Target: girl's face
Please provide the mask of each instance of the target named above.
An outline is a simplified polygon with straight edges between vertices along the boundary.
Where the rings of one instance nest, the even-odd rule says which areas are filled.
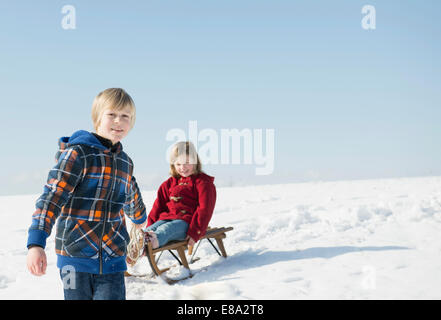
[[[179,175],[183,177],[187,177],[193,174],[195,171],[196,164],[191,164],[188,156],[186,157],[182,156],[177,159],[174,164],[175,169]]]

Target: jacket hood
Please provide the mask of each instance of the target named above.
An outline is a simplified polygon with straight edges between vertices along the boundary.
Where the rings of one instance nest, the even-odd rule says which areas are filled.
[[[215,179],[213,176],[210,176],[206,174],[203,172],[202,171],[199,175],[204,179],[208,180],[209,182],[213,183]]]
[[[58,143],[61,151],[71,146],[78,145],[85,145],[97,148],[101,150],[110,150],[101,143],[93,134],[84,130],[80,130],[75,132],[69,137],[61,137]],[[118,152],[122,150],[122,144],[118,144],[120,145]]]
[[[208,182],[214,183],[215,178],[212,176],[210,176],[203,172],[198,173],[200,174],[195,175],[191,175],[191,176],[187,178],[189,178],[193,180],[197,179],[204,180]]]

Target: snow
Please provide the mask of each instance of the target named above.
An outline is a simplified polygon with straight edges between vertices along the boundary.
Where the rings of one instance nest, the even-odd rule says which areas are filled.
[[[410,178],[304,183],[276,185],[218,188],[218,199],[211,226],[231,226],[235,229],[229,232],[224,242],[229,258],[218,257],[207,241],[202,242],[196,254],[201,259],[191,265],[193,277],[170,286],[162,278],[134,277],[126,279],[127,299],[385,299],[441,299],[441,177]],[[54,248],[54,234],[48,239],[46,252],[48,259],[47,274],[41,277],[33,277],[26,269],[26,247],[27,231],[38,195],[0,197],[0,212],[3,226],[0,254],[0,299],[63,299],[62,284],[56,264]],[[131,271],[143,274],[151,272],[147,260],[143,257]],[[168,275],[177,278],[187,276],[189,271],[175,266]],[[143,198],[148,207],[152,205],[155,195],[155,191],[143,191]],[[163,263],[173,260],[164,253]]]

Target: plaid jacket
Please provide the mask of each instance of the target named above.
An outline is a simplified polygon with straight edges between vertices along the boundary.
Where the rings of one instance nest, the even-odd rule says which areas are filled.
[[[125,255],[129,237],[125,223],[124,213],[136,224],[143,223],[147,218],[144,204],[135,179],[132,175],[133,169],[133,162],[122,149],[121,143],[115,152],[103,146],[97,138],[89,132],[80,130],[76,132],[70,137],[61,138],[59,142],[60,149],[57,155],[57,165],[49,172],[48,180],[43,193],[36,202],[36,210],[33,216],[28,238],[28,247],[33,244],[45,247],[47,238],[51,233],[52,227],[57,219],[55,243],[55,248],[58,258],[58,267],[73,266],[77,272],[86,272],[98,274],[118,272],[126,270]]]

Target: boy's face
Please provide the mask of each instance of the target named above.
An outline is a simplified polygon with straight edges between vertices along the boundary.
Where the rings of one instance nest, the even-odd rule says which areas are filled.
[[[129,107],[127,107],[121,110],[117,110],[110,108],[103,110],[98,127],[96,129],[97,134],[112,141],[113,144],[115,144],[122,140],[128,133],[130,131],[131,123],[131,115]]]

